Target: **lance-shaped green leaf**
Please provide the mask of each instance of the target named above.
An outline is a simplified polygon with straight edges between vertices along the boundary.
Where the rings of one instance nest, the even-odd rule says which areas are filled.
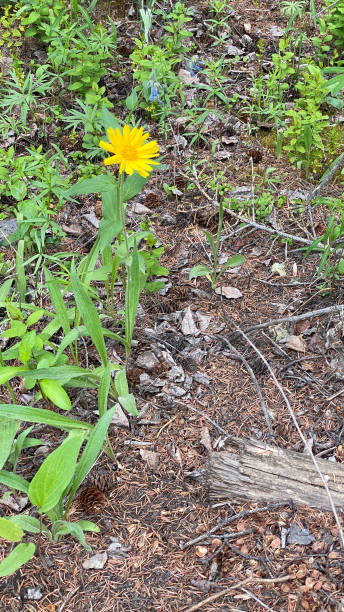
[[[27,494],[29,486],[29,482],[22,477],[14,473],[5,471],[6,470],[0,470],[0,482],[10,488],[21,491]]]
[[[84,195],[96,193],[104,193],[113,190],[114,186],[116,186],[116,179],[112,176],[107,174],[97,176],[87,179],[85,179],[74,185],[65,193],[65,197],[67,198],[79,195]]]
[[[56,540],[63,535],[68,534],[68,533],[76,537],[89,553],[92,549],[87,543],[82,529],[78,523],[73,523],[66,521],[57,521],[53,526],[52,534],[54,540]]]
[[[5,518],[0,518],[0,537],[9,541],[16,542],[20,541],[24,534],[22,528],[14,524],[9,520]]]
[[[0,471],[5,464],[8,458],[11,451],[13,441],[18,430],[20,423],[10,418],[2,418],[0,421]]]
[[[99,315],[89,295],[82,285],[74,269],[72,267],[71,276],[71,283],[78,309],[89,334],[105,366],[107,362],[107,356],[105,343],[100,320]]]
[[[84,433],[72,431],[62,444],[47,457],[35,475],[30,484],[28,494],[30,500],[32,504],[38,506],[41,512],[47,512],[55,507],[60,500],[63,493],[70,483],[73,477],[80,448],[84,438]]]
[[[78,429],[87,430],[91,430],[94,428],[89,423],[72,419],[68,417],[54,413],[48,410],[14,404],[2,404],[0,407],[0,417],[5,416],[10,418],[12,417],[21,421],[46,424],[67,431]]]
[[[35,552],[35,545],[32,543],[21,543],[14,548],[14,549],[0,564],[0,577],[8,576],[12,574],[24,564],[32,558]]]
[[[26,368],[22,366],[1,366],[0,369],[0,385],[1,385],[7,382],[12,378],[16,376],[23,374],[21,373],[27,371],[27,368]]]
[[[16,515],[9,518],[10,521],[19,527],[24,531],[35,534],[42,532],[49,536],[50,536],[50,532],[40,520],[35,517],[31,516],[27,514],[23,513],[23,514]]]
[[[106,436],[107,431],[113,416],[115,409],[114,406],[103,415],[95,426],[90,434],[76,469],[72,487],[70,491],[66,511],[67,511],[75,494],[75,493],[94,464],[101,449]]]

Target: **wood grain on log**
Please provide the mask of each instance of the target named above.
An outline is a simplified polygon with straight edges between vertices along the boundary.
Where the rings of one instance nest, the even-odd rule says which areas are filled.
[[[228,442],[225,450],[211,454],[208,465],[206,478],[210,500],[225,499],[241,501],[264,502],[279,501],[291,499],[297,504],[306,505],[323,510],[331,510],[329,500],[320,478],[311,459],[308,455],[271,446],[259,441],[231,438]],[[317,459],[317,462],[330,490],[335,506],[344,511],[344,465],[337,463],[333,463],[323,459]]]

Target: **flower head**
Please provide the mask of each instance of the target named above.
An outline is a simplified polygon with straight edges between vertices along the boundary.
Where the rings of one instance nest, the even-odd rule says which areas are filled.
[[[143,133],[143,127],[139,128],[135,127],[131,129],[129,125],[125,125],[123,131],[118,128],[109,128],[107,132],[110,143],[103,141],[99,141],[99,146],[103,149],[114,154],[104,160],[104,165],[120,164],[119,173],[125,171],[128,175],[132,175],[135,170],[139,175],[145,178],[150,174],[153,165],[159,165],[159,162],[152,161],[153,158],[158,156],[159,148],[156,141],[145,142],[149,137],[149,132]]]
[[[154,83],[151,87],[151,91],[149,99],[150,102],[154,102],[157,99],[160,103],[160,97],[158,88],[157,88]]]

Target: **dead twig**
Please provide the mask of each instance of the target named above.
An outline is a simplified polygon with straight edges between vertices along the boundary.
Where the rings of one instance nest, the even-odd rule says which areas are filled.
[[[190,607],[184,608],[182,612],[194,612],[200,609],[204,606],[209,604],[215,601],[221,597],[228,594],[233,590],[240,589],[244,586],[248,584],[272,584],[286,582],[286,581],[294,579],[294,575],[288,575],[277,578],[264,579],[262,578],[247,578],[239,582],[232,585],[221,591]]]
[[[275,326],[279,324],[291,322],[295,322],[306,319],[325,314],[332,312],[336,312],[341,311],[344,315],[344,304],[340,304],[304,313],[303,314],[290,316],[277,319],[273,319],[264,323],[253,325],[247,328],[245,331],[246,334],[252,331],[262,329],[269,327]],[[233,339],[239,337],[241,333],[245,333],[241,331],[237,333],[230,334],[230,338]]]
[[[259,512],[264,512],[280,508],[285,506],[289,506],[294,509],[294,505],[292,500],[287,500],[287,501],[271,503],[261,507],[249,510],[242,511],[229,517],[222,520],[217,525],[207,532],[185,543],[180,545],[181,550],[184,550],[189,547],[212,536],[215,533],[224,527],[226,527],[232,522]]]
[[[308,194],[306,202],[307,202],[307,207],[313,199],[321,192],[324,187],[326,187],[329,182],[335,173],[344,166],[344,153],[342,153],[335,161],[325,173],[316,187]]]
[[[262,607],[270,612],[276,612],[276,611],[266,604],[251,592],[243,588],[240,589],[240,590],[247,594],[251,598],[258,602]]]
[[[344,537],[342,528],[337,511],[334,504],[332,496],[326,481],[321,471],[313,453],[304,435],[303,434],[286,394],[279,382],[266,358],[245,333],[241,330],[239,326],[232,322],[235,328],[255,351],[265,364],[276,386],[283,398],[296,429],[304,445],[304,447],[308,449],[310,456],[327,494],[333,514],[338,530],[338,535],[341,548],[344,550]]]
[[[261,230],[269,233],[276,234],[280,237],[290,239],[294,241],[309,245],[313,244],[313,240],[311,240],[283,232],[283,231],[273,228],[271,228],[263,224],[257,222],[253,220],[249,220],[241,215],[236,213],[229,208],[226,208],[226,213],[240,221],[248,225]],[[193,180],[199,190],[206,199],[214,204],[218,206],[218,202],[208,195],[206,191],[202,187],[195,176]]]
[[[270,441],[274,441],[275,437],[270,418],[265,402],[260,386],[254,373],[251,367],[248,362],[242,354],[223,336],[218,335],[215,337],[220,337],[221,339],[230,349],[244,365],[247,371],[250,376],[257,393],[265,419],[267,424],[269,435]]]

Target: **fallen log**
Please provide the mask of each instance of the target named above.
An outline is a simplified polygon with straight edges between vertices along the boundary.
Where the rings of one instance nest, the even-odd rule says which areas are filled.
[[[310,506],[324,511],[331,510],[329,499],[313,462],[309,455],[272,446],[257,440],[247,440],[235,438],[229,438],[224,451],[211,453],[205,476],[210,500],[228,499],[238,501],[267,502],[291,499],[297,504]],[[335,463],[322,459],[316,459],[320,469],[325,478],[335,506],[344,510],[344,464]]]

